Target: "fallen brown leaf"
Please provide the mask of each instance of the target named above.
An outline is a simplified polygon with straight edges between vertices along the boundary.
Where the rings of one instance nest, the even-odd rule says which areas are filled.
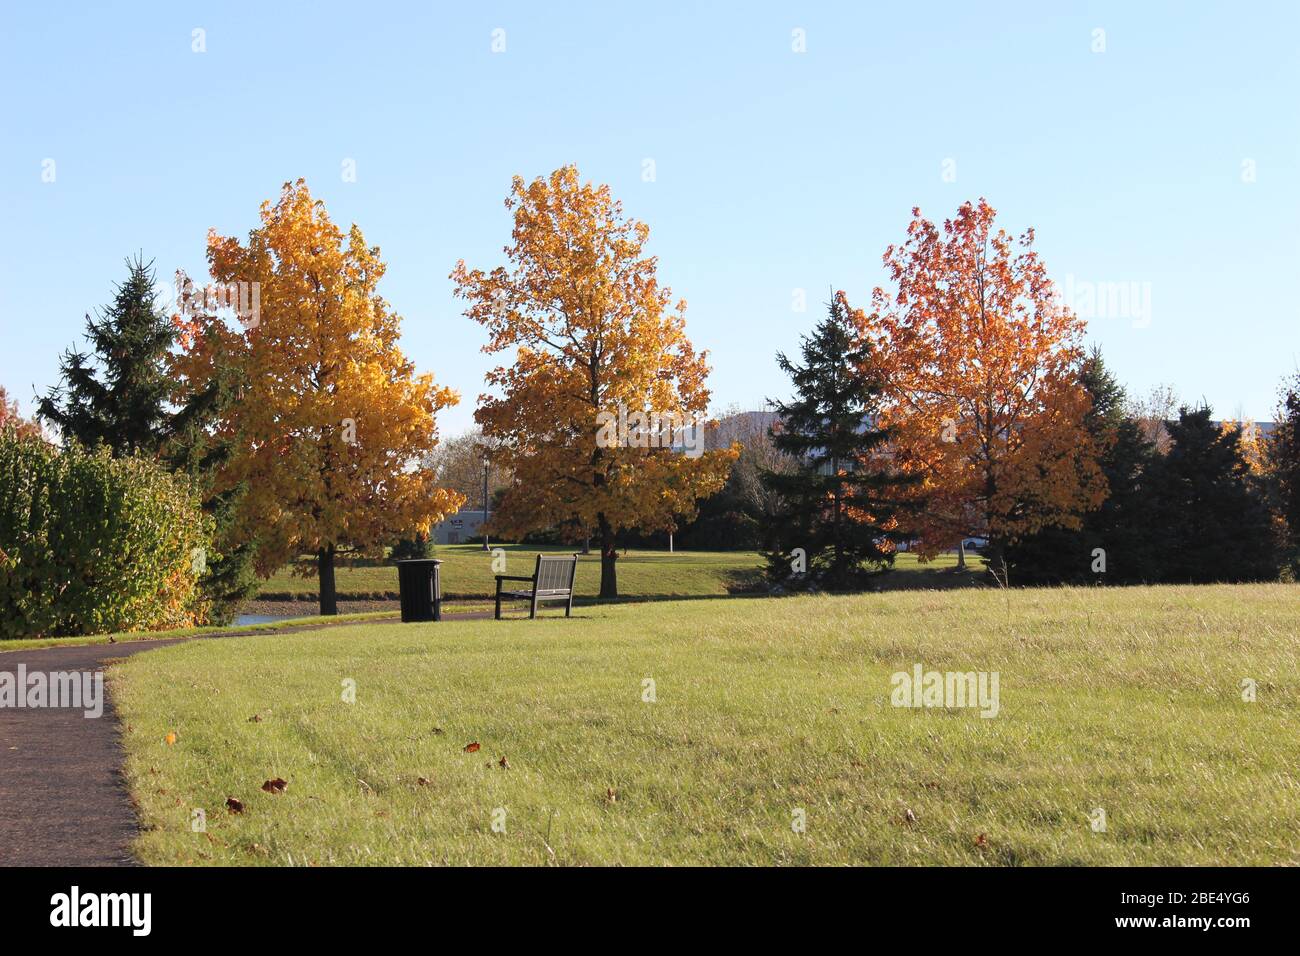
[[[287,782],[280,778],[276,778],[265,781],[261,788],[265,792],[275,794],[280,794],[284,793],[287,786]]]
[[[509,764],[507,758],[503,755],[500,759],[498,763],[499,766],[504,769],[509,769]]]
[[[480,748],[480,744],[477,742],[471,742],[464,747],[464,752],[468,753],[472,753],[477,752]]]
[[[238,814],[244,812],[244,804],[238,799],[233,797],[229,797],[226,802],[226,806],[229,812],[233,814]]]

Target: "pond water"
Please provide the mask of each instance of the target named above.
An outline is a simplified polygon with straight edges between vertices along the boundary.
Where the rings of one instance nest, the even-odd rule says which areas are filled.
[[[274,616],[251,614],[240,614],[233,623],[229,626],[233,627],[244,626],[255,624],[269,623],[284,619],[288,615],[282,616]]]

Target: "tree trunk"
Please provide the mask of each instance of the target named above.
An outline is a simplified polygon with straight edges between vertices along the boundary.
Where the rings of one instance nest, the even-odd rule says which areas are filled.
[[[964,547],[964,536],[959,541],[957,549],[957,569],[963,571],[967,569],[966,557]]]
[[[599,595],[600,599],[614,599],[618,598],[617,587],[616,562],[618,557],[616,535],[606,516],[602,512],[598,517],[601,554],[601,579]]]
[[[333,616],[338,614],[334,559],[336,550],[334,544],[318,550],[318,582],[320,613],[323,616]]]

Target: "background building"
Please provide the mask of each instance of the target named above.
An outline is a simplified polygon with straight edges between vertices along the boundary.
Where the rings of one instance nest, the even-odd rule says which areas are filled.
[[[481,536],[479,530],[485,519],[483,509],[461,509],[455,514],[446,518],[433,527],[432,536],[435,545],[464,543]]]

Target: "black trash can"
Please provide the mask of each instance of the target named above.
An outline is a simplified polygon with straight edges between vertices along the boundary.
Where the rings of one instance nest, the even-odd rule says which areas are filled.
[[[408,559],[397,561],[402,622],[441,621],[440,559]]]

